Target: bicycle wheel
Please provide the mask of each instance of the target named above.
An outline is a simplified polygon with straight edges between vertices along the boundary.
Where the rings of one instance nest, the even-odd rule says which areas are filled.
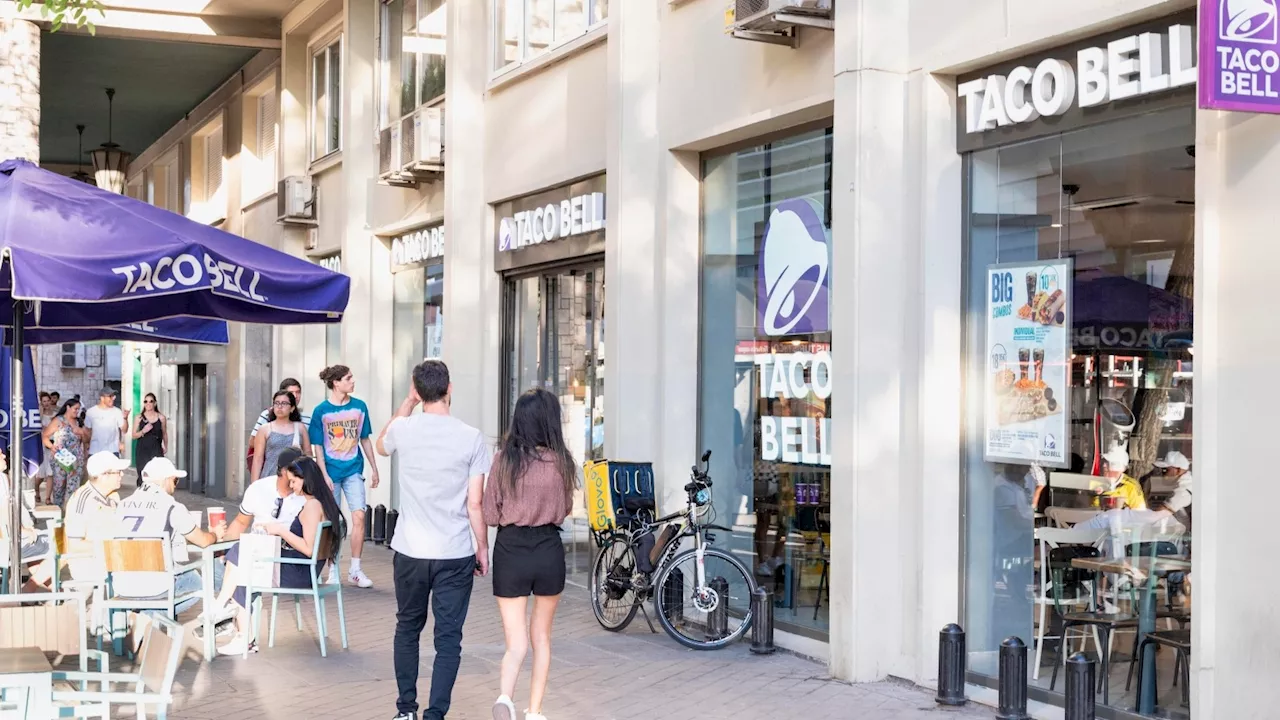
[[[636,572],[636,558],[627,535],[614,535],[604,546],[595,560],[590,578],[590,592],[593,612],[600,625],[608,631],[617,632],[623,630],[633,619],[638,609],[638,603],[634,579]]]
[[[739,639],[751,624],[751,595],[756,585],[748,571],[736,558],[718,549],[706,548],[703,558],[705,583],[697,588],[697,558],[695,549],[688,549],[677,555],[661,569],[654,584],[655,606],[659,621],[665,631],[680,644],[693,649],[712,650],[723,648]]]

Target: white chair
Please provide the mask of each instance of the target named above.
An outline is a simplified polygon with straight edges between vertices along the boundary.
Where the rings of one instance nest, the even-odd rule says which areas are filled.
[[[1057,528],[1069,528],[1079,523],[1087,521],[1098,515],[1101,511],[1096,509],[1081,509],[1057,507],[1048,507],[1045,512],[1046,516],[1052,521]]]
[[[1041,572],[1034,603],[1038,608],[1038,619],[1035,642],[1036,647],[1033,668],[1033,679],[1038,680],[1039,676],[1044,643],[1046,639],[1061,637],[1047,635],[1048,622],[1047,609],[1056,602],[1053,593],[1053,580],[1048,561],[1051,550],[1064,546],[1074,545],[1097,546],[1106,535],[1104,531],[1051,528],[1036,528],[1034,537],[1039,547]],[[1081,607],[1091,605],[1093,601],[1089,598],[1057,599],[1057,606]],[[1065,653],[1066,638],[1061,638]],[[1095,631],[1095,645],[1099,644]]]
[[[137,673],[77,672],[54,672],[54,682],[67,681],[100,686],[99,690],[53,691],[53,701],[57,707],[74,709],[78,716],[109,718],[111,705],[132,705],[136,707],[136,719],[145,720],[147,706],[153,706],[157,720],[165,720],[168,707],[172,702],[172,686],[180,660],[183,646],[183,628],[170,619],[162,617],[140,618],[139,623],[147,623],[139,655],[140,660]],[[126,690],[116,686],[130,686]]]

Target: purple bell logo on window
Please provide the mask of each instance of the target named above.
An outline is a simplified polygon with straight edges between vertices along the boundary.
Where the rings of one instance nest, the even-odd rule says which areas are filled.
[[[805,198],[784,201],[776,205],[766,226],[759,259],[757,308],[759,329],[767,336],[825,333],[830,329],[828,305],[829,289],[829,240],[818,204]]]

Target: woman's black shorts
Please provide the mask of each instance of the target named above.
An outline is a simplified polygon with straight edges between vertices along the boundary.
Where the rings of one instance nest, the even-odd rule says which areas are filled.
[[[531,594],[538,596],[554,596],[563,593],[566,578],[565,553],[558,526],[548,525],[533,527],[508,525],[498,528],[493,555],[492,572],[494,596],[506,598],[525,597]]]

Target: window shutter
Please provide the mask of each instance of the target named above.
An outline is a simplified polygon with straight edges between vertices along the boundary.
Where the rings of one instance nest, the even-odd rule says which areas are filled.
[[[205,138],[205,191],[204,195],[206,200],[213,200],[221,188],[222,181],[223,149],[222,127],[217,128]]]
[[[275,159],[277,144],[276,126],[277,122],[277,98],[274,87],[258,98],[257,129],[257,154],[262,171],[273,180],[275,173]]]

